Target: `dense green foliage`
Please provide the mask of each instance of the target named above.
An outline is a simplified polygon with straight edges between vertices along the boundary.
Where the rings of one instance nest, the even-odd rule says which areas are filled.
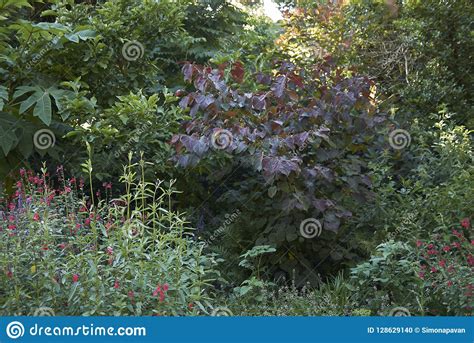
[[[414,0],[276,1],[284,10],[284,19],[276,23],[257,15],[260,1],[190,0],[124,0],[90,1],[56,0],[0,0],[0,253],[0,311],[5,314],[24,313],[36,308],[49,307],[59,314],[186,315],[229,313],[248,315],[383,315],[400,306],[418,315],[468,315],[472,313],[474,188],[473,103],[473,1]]]

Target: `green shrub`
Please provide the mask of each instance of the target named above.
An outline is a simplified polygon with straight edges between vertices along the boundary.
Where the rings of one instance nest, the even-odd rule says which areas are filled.
[[[208,298],[206,290],[212,280],[218,276],[215,270],[217,262],[214,257],[203,253],[204,244],[195,242],[183,216],[169,208],[175,192],[172,181],[168,185],[160,180],[153,183],[146,182],[144,176],[145,162],[141,159],[138,164],[128,163],[121,179],[127,192],[119,198],[111,199],[111,183],[104,184],[103,194],[97,202],[84,195],[85,188],[83,179],[65,179],[62,168],[58,168],[58,179],[56,189],[49,184],[46,169],[40,176],[22,169],[15,197],[2,203],[0,214],[0,310],[2,315],[31,314],[46,309],[60,315],[183,315],[191,313],[188,304]]]

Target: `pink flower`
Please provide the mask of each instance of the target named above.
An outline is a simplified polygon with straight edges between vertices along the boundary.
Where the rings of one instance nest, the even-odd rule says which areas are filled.
[[[106,249],[106,251],[108,255],[112,255],[113,253],[113,248],[110,246],[109,245]]]
[[[169,286],[166,282],[163,286],[163,290],[166,292],[167,290],[168,292]]]
[[[440,260],[439,262],[439,266],[444,268],[446,265],[446,261],[444,260]]]
[[[452,249],[448,246],[444,246],[443,249],[443,251],[448,252]]]
[[[88,226],[89,226],[91,222],[90,218],[86,218],[85,221],[85,225]]]
[[[72,278],[74,283],[77,283],[79,280],[79,275],[78,274],[74,274]]]
[[[35,221],[39,221],[40,219],[40,217],[38,213],[35,213],[33,217],[34,222]]]
[[[430,244],[426,247],[429,249],[433,249],[434,245],[432,244]]]
[[[453,283],[450,279],[447,283],[448,287],[450,287],[454,284]]]
[[[432,273],[436,273],[438,271],[436,267],[432,267],[431,270]]]
[[[416,241],[416,246],[419,247],[423,245],[423,242],[419,240]]]
[[[64,190],[64,191],[66,194],[71,192],[71,188],[66,186]]]
[[[461,246],[459,242],[455,242],[451,244],[453,245],[452,246],[456,248],[460,248]]]
[[[461,222],[461,226],[465,228],[469,228],[470,226],[470,222],[468,218],[464,218]]]
[[[133,291],[131,289],[128,293],[128,297],[132,300],[134,299],[134,295],[135,296]]]
[[[114,283],[114,288],[117,289],[119,288],[119,281],[116,279]]]

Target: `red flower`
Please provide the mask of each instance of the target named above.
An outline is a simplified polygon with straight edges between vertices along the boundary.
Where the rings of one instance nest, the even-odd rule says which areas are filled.
[[[40,219],[40,217],[38,213],[35,213],[33,217],[34,222],[35,221],[39,221]]]
[[[6,273],[6,274],[8,278],[12,278],[13,276],[13,274],[11,270],[8,270]]]
[[[418,275],[421,279],[424,279],[425,273],[423,272],[419,272]]]
[[[158,285],[152,294],[153,296],[157,296],[158,294],[162,292],[161,287],[162,286]]]
[[[65,249],[66,247],[66,243],[62,243],[57,246],[61,249]]]
[[[114,283],[114,288],[117,289],[120,287],[119,283],[120,282],[116,279]]]
[[[443,249],[443,251],[448,252],[451,250],[449,246],[444,246]]]
[[[464,218],[461,222],[461,226],[465,228],[469,228],[470,226],[470,222],[468,218]]]
[[[128,293],[128,297],[132,300],[134,299],[134,295],[135,296],[133,291],[131,289]]]
[[[74,274],[72,278],[74,283],[77,283],[79,280],[79,275],[78,274]]]
[[[188,309],[191,310],[193,309],[193,303],[189,303],[188,305]]]
[[[433,249],[434,245],[432,244],[430,244],[426,247],[429,249]]]
[[[439,262],[439,266],[444,268],[446,265],[446,261],[444,260],[440,260]]]
[[[469,254],[467,260],[470,266],[471,264],[471,266],[474,265],[474,256],[471,254]]]
[[[431,270],[432,273],[436,273],[438,271],[436,267],[432,267]]]
[[[460,248],[461,246],[459,242],[455,242],[451,244],[453,245],[452,246],[456,248]]]
[[[419,247],[423,245],[423,242],[419,240],[416,241],[416,246]]]
[[[447,283],[448,287],[450,287],[454,284],[453,283],[450,279]]]
[[[165,300],[165,292],[169,289],[169,285],[165,283],[166,284],[162,285],[158,284],[156,288],[153,293],[153,296],[155,296],[159,295],[159,301],[162,302]]]
[[[85,221],[85,225],[89,226],[91,222],[90,218],[86,218]]]

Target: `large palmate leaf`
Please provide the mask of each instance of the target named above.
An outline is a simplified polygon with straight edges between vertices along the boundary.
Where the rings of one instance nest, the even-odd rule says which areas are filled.
[[[43,88],[39,86],[19,86],[13,95],[14,99],[22,98],[25,94],[32,93],[29,97],[22,101],[20,105],[19,114],[23,114],[27,111],[34,105],[33,115],[39,118],[45,125],[50,126],[52,119],[52,109],[51,96],[55,101],[56,107],[60,109],[60,101],[62,97],[72,94],[72,92],[59,89],[55,87]]]

